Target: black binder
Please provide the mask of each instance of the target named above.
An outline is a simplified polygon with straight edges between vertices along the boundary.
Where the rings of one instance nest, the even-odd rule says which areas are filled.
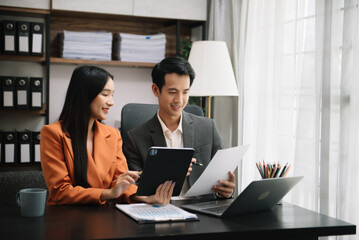
[[[18,145],[19,145],[18,149],[18,153],[19,161],[17,162],[24,163],[29,163],[31,162],[32,148],[32,132],[30,131],[25,131],[21,132],[18,132]]]
[[[3,43],[4,38],[3,35],[3,24],[1,20],[0,21],[0,54],[4,53],[3,52],[3,46],[4,48]],[[0,154],[0,163],[1,161],[1,152]]]
[[[14,109],[15,105],[15,79],[14,77],[4,76],[5,77],[1,77],[2,92],[3,98],[2,97],[3,103],[2,107],[5,109]]]
[[[18,146],[17,141],[17,132],[15,131],[9,132],[11,131],[6,131],[4,132],[3,133],[3,147],[4,151],[3,155],[4,157],[3,162],[6,163],[16,163],[17,161],[17,155],[18,151],[17,150]]]
[[[2,76],[0,76],[0,109],[3,109],[3,93],[2,80]]]
[[[40,132],[32,132],[32,148],[33,146],[32,162],[40,162],[40,141],[41,135],[40,137]]]
[[[29,78],[27,77],[16,77],[15,80],[16,84],[15,86],[16,92],[15,97],[16,95],[16,109],[29,109]]]
[[[113,37],[112,50],[112,60],[120,60],[121,40],[120,34],[118,33],[113,33]]]
[[[37,55],[42,56],[43,54],[44,30],[44,25],[43,23],[31,22],[30,37],[30,47],[31,45],[30,51],[32,55]]]
[[[30,26],[29,22],[19,22],[21,21],[17,22],[17,30],[16,45],[17,53],[20,55],[29,55],[30,50],[29,46],[30,42],[29,35]]]
[[[30,109],[41,109],[43,108],[42,104],[43,94],[43,78],[30,78]]]
[[[4,132],[0,131],[0,163],[4,162],[3,161],[3,151],[4,153],[3,146],[3,133]]]
[[[4,19],[2,28],[3,30],[3,49],[5,54],[16,54],[15,42],[16,28],[16,21],[6,20],[5,21]]]

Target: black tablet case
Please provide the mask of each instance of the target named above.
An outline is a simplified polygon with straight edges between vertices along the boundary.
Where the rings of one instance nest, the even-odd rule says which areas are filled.
[[[155,147],[151,147],[149,150],[146,163],[144,167],[143,172],[140,177],[137,194],[139,196],[147,196],[154,195],[158,186],[168,180],[170,180],[176,183],[173,193],[173,196],[177,196],[180,194],[192,157],[193,157],[194,149],[190,148],[177,148]]]

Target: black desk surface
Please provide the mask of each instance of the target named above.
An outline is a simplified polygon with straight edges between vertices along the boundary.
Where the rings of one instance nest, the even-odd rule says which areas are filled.
[[[112,203],[101,206],[47,206],[44,217],[32,218],[20,217],[20,208],[15,206],[0,206],[0,239],[197,239],[251,239],[316,239],[320,236],[352,234],[356,234],[356,226],[352,224],[333,218],[290,204],[277,205],[272,210],[226,218],[219,218],[198,214],[200,221],[194,222],[161,223],[153,224],[138,224],[120,211]]]

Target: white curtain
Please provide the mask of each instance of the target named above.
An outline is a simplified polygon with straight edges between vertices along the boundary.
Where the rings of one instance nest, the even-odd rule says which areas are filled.
[[[240,188],[246,187],[251,180],[260,178],[254,163],[260,161],[287,163],[292,165],[289,175],[301,175],[305,177],[283,200],[359,225],[359,163],[357,159],[359,148],[359,85],[359,10],[357,1],[329,0],[212,0],[210,6],[209,39],[226,40],[232,55],[232,62],[237,78],[240,96],[237,105],[238,131],[231,140],[240,144],[252,144],[240,167]],[[230,9],[229,19],[224,19],[223,14]],[[356,235],[337,238],[350,239],[357,239]],[[230,31],[222,31],[227,24],[231,26]],[[215,116],[217,123],[220,118]]]

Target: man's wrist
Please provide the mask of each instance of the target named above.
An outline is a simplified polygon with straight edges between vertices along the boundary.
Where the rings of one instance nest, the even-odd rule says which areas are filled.
[[[217,198],[228,199],[232,198],[235,192],[235,188],[234,188],[230,196],[228,197],[221,196],[221,195],[216,192],[215,195]]]

